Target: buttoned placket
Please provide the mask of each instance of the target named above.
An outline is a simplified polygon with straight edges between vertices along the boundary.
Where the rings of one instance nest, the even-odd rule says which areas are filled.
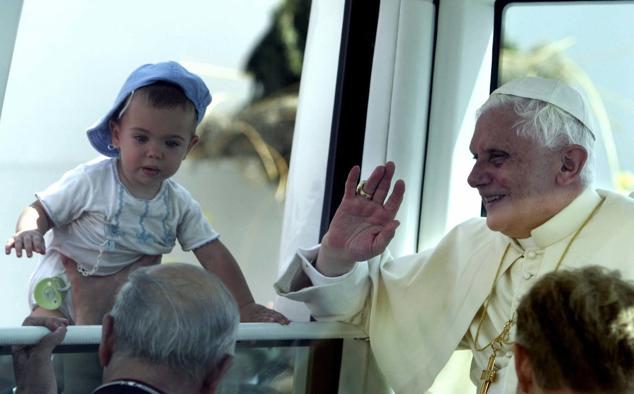
[[[530,289],[537,279],[543,262],[544,255],[544,251],[534,246],[523,249],[520,245],[514,244],[513,247],[521,254],[517,260],[508,268],[505,274],[511,276],[512,295],[511,300],[511,306],[508,311],[512,314],[516,310],[523,296]],[[513,372],[507,369],[512,367],[511,361],[513,356],[512,346],[508,345],[498,357],[496,364],[505,371],[500,376],[502,380],[497,384],[501,384],[506,389],[508,385],[515,385],[511,375]],[[511,328],[510,340],[514,342],[515,334],[515,325]]]
[[[512,308],[512,311],[516,310],[523,296],[525,295],[535,282],[537,278],[543,263],[544,251],[535,247],[529,247],[524,250],[520,259],[514,267],[510,267],[514,276],[519,275],[519,278],[516,277],[512,279],[514,284],[513,288],[514,294]]]

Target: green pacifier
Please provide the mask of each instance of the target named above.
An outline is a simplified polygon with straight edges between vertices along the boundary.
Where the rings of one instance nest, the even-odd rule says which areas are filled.
[[[40,307],[49,310],[56,310],[61,306],[66,292],[69,288],[61,277],[50,277],[40,280],[36,285],[34,291],[34,296],[36,304]]]

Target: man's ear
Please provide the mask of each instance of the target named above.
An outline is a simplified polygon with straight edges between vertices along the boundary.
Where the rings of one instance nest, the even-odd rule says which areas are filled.
[[[194,134],[191,139],[189,144],[187,148],[186,155],[188,154],[199,141],[199,137],[198,136]]]
[[[222,378],[227,372],[231,366],[233,362],[233,355],[225,355],[221,360],[216,368],[208,374],[203,383],[201,394],[215,394],[218,386]]]
[[[106,367],[110,362],[112,358],[114,345],[114,335],[113,331],[114,327],[114,318],[110,314],[106,314],[103,319],[102,324],[102,334],[98,352],[100,363],[102,367]]]
[[[561,151],[560,157],[561,161],[561,166],[557,178],[557,183],[562,186],[570,184],[579,180],[580,175],[587,162],[588,154],[585,148],[577,144],[572,144],[564,147]]]
[[[533,370],[531,362],[528,357],[526,350],[522,345],[515,343],[513,346],[515,368],[518,382],[517,393],[520,394],[526,394],[533,393],[536,386],[535,386]]]
[[[110,119],[108,123],[111,131],[111,136],[112,144],[115,148],[119,148],[120,144],[120,126],[118,122],[112,119]]]

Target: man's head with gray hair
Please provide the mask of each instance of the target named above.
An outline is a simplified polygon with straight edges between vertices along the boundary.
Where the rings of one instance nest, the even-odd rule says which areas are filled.
[[[591,162],[593,154],[594,132],[594,121],[581,95],[560,81],[530,77],[509,82],[497,89],[480,109],[470,147],[476,161],[468,178],[469,185],[478,189],[487,213],[487,226],[512,238],[526,238],[531,236],[532,230],[540,226],[562,210],[590,186],[592,178]]]
[[[104,320],[104,338],[100,355],[104,368],[104,380],[113,379],[107,375],[120,373],[123,364],[129,369],[131,363],[151,365],[154,370],[182,377],[185,381],[203,382],[210,373],[226,368],[233,354],[239,318],[238,310],[235,301],[221,281],[212,274],[196,266],[185,264],[163,264],[134,271],[120,290],[110,313]]]

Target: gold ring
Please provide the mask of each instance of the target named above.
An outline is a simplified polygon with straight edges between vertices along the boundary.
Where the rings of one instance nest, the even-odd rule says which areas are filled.
[[[371,200],[373,196],[365,191],[364,188],[366,181],[364,180],[357,185],[356,190],[356,194],[368,200]]]

